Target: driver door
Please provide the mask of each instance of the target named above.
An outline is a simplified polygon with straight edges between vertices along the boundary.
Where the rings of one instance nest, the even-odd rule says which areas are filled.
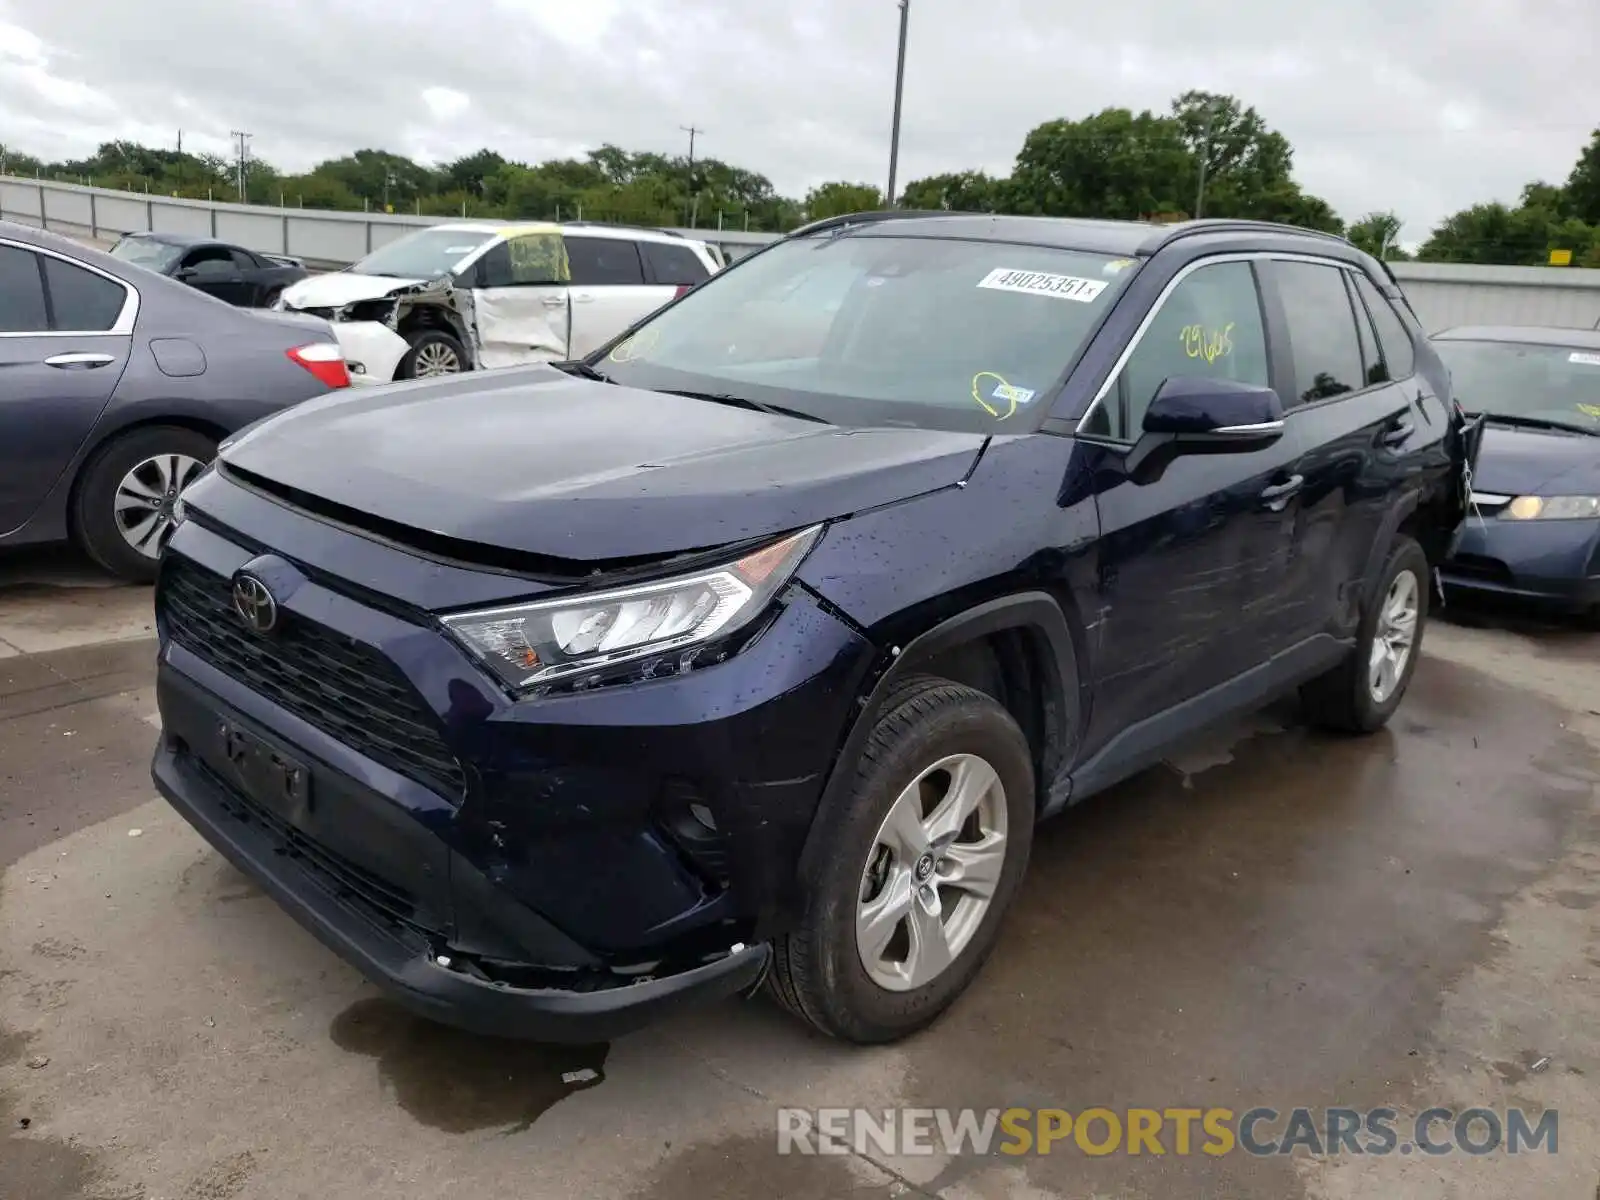
[[[1294,469],[1301,454],[1290,423],[1283,439],[1257,449],[1229,454],[1178,456],[1152,481],[1125,476],[1100,491],[1102,611],[1096,705],[1089,739],[1095,743],[1238,676],[1276,653],[1288,585],[1298,486]],[[1264,386],[1274,385],[1257,280],[1251,262],[1229,261],[1198,266],[1165,296],[1082,432],[1131,449],[1141,436],[1143,415],[1165,380],[1176,377],[1218,377]]]
[[[177,277],[189,285],[234,305],[245,303],[248,286],[231,251],[222,246],[210,246],[195,249],[186,254],[177,272]]]
[[[472,279],[473,322],[477,345],[471,348],[478,370],[568,359],[571,337],[570,267],[560,232],[536,230],[517,234],[487,251],[470,270]]]

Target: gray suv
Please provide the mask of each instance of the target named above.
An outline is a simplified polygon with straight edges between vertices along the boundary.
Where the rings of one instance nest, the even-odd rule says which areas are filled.
[[[155,273],[56,235],[0,221],[0,547],[74,539],[104,569],[133,580],[153,579],[179,492],[211,461],[220,438],[273,412],[349,384],[347,366],[326,322],[309,316],[242,310]]]

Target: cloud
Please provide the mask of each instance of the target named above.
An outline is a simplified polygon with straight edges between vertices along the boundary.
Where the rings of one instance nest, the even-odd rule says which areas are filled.
[[[696,150],[764,173],[791,195],[827,178],[885,182],[898,18],[895,0],[814,0],[805,6],[704,0],[455,0],[444,23],[435,7],[380,0],[281,0],[266,6],[197,0],[0,0],[0,140],[48,158],[84,154],[114,136],[171,144],[181,126],[187,147],[226,153],[230,128],[251,131],[253,153],[291,171],[366,145],[441,159],[487,146],[528,161],[608,143],[675,154],[687,148],[684,124],[702,128]],[[1565,179],[1600,108],[1600,79],[1589,63],[1600,36],[1600,6],[1589,0],[1321,0],[1300,7],[1241,0],[1229,6],[1182,6],[1171,0],[1123,0],[1115,5],[1068,5],[1049,0],[912,0],[900,179],[975,166],[1005,174],[1030,127],[1112,105],[1161,108],[1191,86],[1237,94],[1293,141],[1299,180],[1351,219],[1373,209],[1396,208],[1412,241],[1452,210],[1490,198],[1514,200],[1525,181]]]

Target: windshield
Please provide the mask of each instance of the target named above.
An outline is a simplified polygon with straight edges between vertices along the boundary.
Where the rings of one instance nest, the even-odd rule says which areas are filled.
[[[110,252],[114,258],[163,273],[165,273],[182,255],[182,247],[147,238],[137,237],[121,239]]]
[[[902,425],[989,432],[1029,428],[1044,400],[1133,271],[1134,262],[1099,254],[999,243],[847,233],[804,238],[778,245],[713,277],[678,304],[662,312],[593,365],[619,383],[656,390],[690,390],[787,408],[845,426]]]
[[[350,267],[350,273],[418,279],[431,279],[450,273],[460,261],[495,239],[497,234],[472,230],[428,229],[409,234],[373,252]]]
[[[1600,351],[1564,346],[1500,342],[1436,339],[1433,344],[1450,370],[1455,397],[1466,411],[1548,421],[1600,433]]]

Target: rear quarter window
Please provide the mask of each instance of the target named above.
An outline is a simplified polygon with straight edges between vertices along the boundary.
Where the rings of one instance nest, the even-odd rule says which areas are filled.
[[[698,256],[687,246],[650,242],[641,242],[640,250],[656,284],[678,286],[693,285],[709,277],[710,272]]]
[[[592,238],[567,236],[565,240],[570,267],[572,284],[576,286],[620,286],[643,285],[645,281],[637,242],[622,238]]]
[[[112,328],[121,312],[127,295],[123,286],[104,277],[59,259],[46,257],[42,260],[55,330],[70,332],[104,332]]]
[[[1375,325],[1380,346],[1390,379],[1402,380],[1411,376],[1415,370],[1415,349],[1409,332],[1389,301],[1371,282],[1365,275],[1357,274],[1355,278],[1357,289]]]

